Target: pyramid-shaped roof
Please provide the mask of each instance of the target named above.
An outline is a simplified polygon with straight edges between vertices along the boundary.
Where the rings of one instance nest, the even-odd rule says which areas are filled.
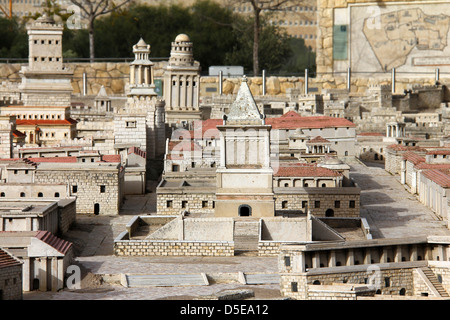
[[[247,120],[256,120],[262,122],[263,116],[260,112],[256,104],[247,82],[247,78],[244,76],[239,89],[235,100],[232,104],[229,112],[227,116],[227,121],[240,120],[246,121]]]

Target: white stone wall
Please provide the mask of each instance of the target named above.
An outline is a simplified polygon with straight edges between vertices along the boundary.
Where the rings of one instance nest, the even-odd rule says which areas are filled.
[[[43,169],[37,170],[35,178],[36,183],[65,183],[71,191],[71,195],[77,197],[77,213],[92,214],[94,211],[95,204],[99,204],[99,214],[110,215],[115,215],[119,214],[121,204],[123,195],[123,172],[118,168],[113,167],[109,170],[96,170],[86,167],[86,170],[51,170]],[[77,186],[77,192],[73,194],[72,189],[73,184]],[[104,192],[102,192],[102,186],[104,186]]]

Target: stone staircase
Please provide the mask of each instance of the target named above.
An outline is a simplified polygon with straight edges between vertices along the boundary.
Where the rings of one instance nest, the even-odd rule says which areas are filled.
[[[427,278],[429,282],[434,288],[441,298],[442,297],[449,297],[449,295],[444,288],[440,282],[439,282],[434,273],[429,267],[423,267],[419,269],[423,272],[423,273],[426,278]]]
[[[256,220],[251,218],[236,218],[234,221],[234,232],[233,237],[235,249],[235,254],[239,254],[247,252],[257,252],[259,239],[260,227],[259,219]]]
[[[203,274],[159,274],[137,275],[124,275],[124,280],[123,278],[122,284],[127,287],[142,287],[157,286],[161,287],[170,286],[205,286],[209,285],[206,275],[202,273]]]

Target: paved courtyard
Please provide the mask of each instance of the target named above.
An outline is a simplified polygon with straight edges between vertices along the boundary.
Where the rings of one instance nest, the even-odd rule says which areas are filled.
[[[366,165],[358,163],[352,163],[351,168],[350,175],[361,189],[361,216],[367,219],[372,231],[374,238],[402,238],[402,237],[427,235],[450,236],[450,230],[446,227],[446,223],[438,219],[432,211],[417,200],[416,196],[409,193],[400,182],[400,177],[392,175],[385,171],[383,165],[366,163]]]
[[[240,272],[277,273],[277,257],[236,256],[231,258],[215,257],[115,257],[112,250],[114,238],[121,233],[132,216],[138,214],[148,214],[155,211],[156,193],[151,193],[144,196],[127,196],[121,215],[112,217],[94,216],[80,216],[77,220],[77,225],[68,235],[67,239],[74,242],[77,252],[76,262],[90,275],[98,275],[128,273],[153,274],[179,274],[183,273],[234,274]],[[393,238],[422,235],[450,235],[445,223],[437,218],[432,211],[424,206],[399,183],[398,177],[388,174],[380,164],[365,164],[354,162],[351,166],[351,176],[361,188],[361,216],[367,219],[372,231],[374,238]],[[244,286],[236,283],[217,283],[206,286],[130,288],[125,288],[117,284],[88,285],[82,289],[73,291],[65,290],[56,293],[48,292],[44,293],[38,292],[26,293],[23,299],[60,299],[64,300],[129,299],[192,299],[196,297],[214,294],[223,290],[241,288],[254,289],[257,299],[279,298],[279,285]]]

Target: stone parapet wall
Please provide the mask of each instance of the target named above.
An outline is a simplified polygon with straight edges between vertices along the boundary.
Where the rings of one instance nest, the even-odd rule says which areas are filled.
[[[152,240],[115,240],[114,245],[114,254],[117,256],[225,256],[227,257],[234,256],[234,242],[224,241],[174,241],[168,240],[164,241]]]
[[[124,94],[129,82],[129,63],[122,62],[104,63],[65,63],[74,73],[72,81],[73,94],[83,94],[83,73],[87,74],[87,95],[97,95],[102,85],[105,87],[107,94]],[[266,96],[279,97],[286,95],[291,89],[298,90],[299,94],[304,94],[304,77],[272,76],[268,75],[266,79]],[[346,75],[336,75],[320,74],[322,67],[318,65],[318,76],[314,78],[310,77],[308,83],[311,93],[320,93],[324,90],[348,88]],[[360,77],[356,74],[351,77],[351,93],[363,93],[372,85],[391,85],[391,75],[386,73],[386,77],[373,79]],[[435,78],[433,74],[422,78],[402,78],[396,79],[396,92],[403,93],[404,89],[409,89],[414,85],[430,86],[435,84]],[[0,82],[5,81],[16,83],[22,82],[19,73],[22,64],[0,64]],[[219,94],[219,77],[211,76],[201,76],[200,81],[200,96],[204,97]],[[223,77],[222,94],[227,95],[236,94],[241,80],[239,77]],[[263,92],[263,77],[249,77],[248,82],[253,96],[260,96]],[[163,68],[168,62],[154,62],[155,78],[162,78],[164,74]],[[8,96],[14,94],[8,88]],[[0,87],[0,94],[3,88]]]
[[[259,241],[258,244],[258,256],[264,257],[273,256],[278,256],[279,254],[279,249],[281,244],[285,244],[286,243],[271,241]]]

